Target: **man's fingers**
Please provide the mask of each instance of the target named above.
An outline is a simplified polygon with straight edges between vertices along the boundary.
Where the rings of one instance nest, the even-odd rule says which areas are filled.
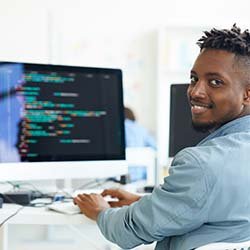
[[[82,200],[82,198],[78,196],[74,198],[74,203],[79,205],[79,204],[83,202],[85,200]]]
[[[89,207],[87,206],[88,204],[88,200],[85,198],[88,198],[84,195],[78,195],[78,196],[74,198],[74,204],[78,206],[83,214],[85,214],[86,207]]]
[[[101,194],[102,196],[106,196],[109,195],[114,198],[121,198],[122,195],[121,194],[119,189],[108,189],[104,190]]]
[[[114,191],[110,189],[106,189],[100,194],[103,196],[111,195],[111,192]]]
[[[89,195],[83,194],[79,194],[74,198],[73,202],[74,200],[74,204],[77,204],[79,206],[88,201],[89,201]]]
[[[111,207],[121,207],[122,206],[120,202],[119,201],[115,202],[116,201],[110,201],[112,202],[108,202]]]
[[[77,197],[82,200],[84,201],[85,200],[89,200],[91,195],[89,194],[78,194]]]

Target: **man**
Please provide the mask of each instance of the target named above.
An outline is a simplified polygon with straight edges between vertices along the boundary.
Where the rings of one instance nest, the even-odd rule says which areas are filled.
[[[152,194],[141,198],[119,190],[106,190],[100,195],[95,194],[89,195],[83,194],[75,198],[75,202],[86,216],[95,220],[106,238],[118,244],[123,248],[131,248],[141,244],[157,241],[156,249],[184,250],[191,249],[213,242],[237,242],[250,240],[250,197],[249,193],[250,173],[250,34],[247,30],[242,33],[240,29],[234,25],[231,30],[219,30],[213,29],[205,34],[198,42],[201,49],[191,71],[191,81],[188,91],[193,123],[196,128],[204,131],[208,130],[212,133],[195,147],[187,148],[178,153],[173,161],[169,171],[169,176],[164,179],[164,184],[154,190]],[[110,195],[119,199],[118,203],[107,203],[101,196]],[[110,208],[110,206],[118,206],[118,208]]]

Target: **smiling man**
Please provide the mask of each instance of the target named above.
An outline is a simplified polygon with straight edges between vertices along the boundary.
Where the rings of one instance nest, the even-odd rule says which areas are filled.
[[[157,241],[156,249],[173,250],[189,250],[213,242],[238,242],[250,240],[250,197],[248,188],[250,180],[250,35],[247,30],[243,32],[235,25],[229,30],[221,30],[213,29],[205,34],[198,42],[201,49],[191,71],[190,84],[188,93],[192,115],[193,126],[197,129],[212,133],[195,147],[186,148],[178,153],[174,159],[169,171],[169,176],[164,179],[164,184],[154,189],[152,195],[141,197],[119,190],[104,190],[103,194],[79,195],[74,200],[84,214],[90,218],[96,220],[100,229],[106,238],[124,248],[132,248],[141,244],[146,244]],[[108,203],[102,198],[107,195],[115,196],[119,201]]]
[[[237,34],[240,35],[239,30],[234,26],[230,32],[223,31],[230,37],[221,41],[220,38],[223,39],[222,34],[217,33],[217,46],[221,43],[219,50],[214,44],[216,40],[211,39],[216,31],[212,31],[208,38],[204,37],[197,43],[201,46],[201,51],[191,71],[191,82],[188,91],[188,95],[191,106],[193,124],[195,128],[203,130],[213,130],[230,121],[245,115],[249,114],[249,95],[250,73],[250,56],[249,45],[244,43],[243,37],[245,36],[246,42],[250,42],[250,38],[247,32],[243,33],[244,35],[237,37]],[[234,41],[235,45],[231,43]]]

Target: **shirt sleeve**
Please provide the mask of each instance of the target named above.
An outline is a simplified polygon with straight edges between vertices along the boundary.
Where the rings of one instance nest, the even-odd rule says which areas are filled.
[[[201,226],[207,219],[208,209],[207,200],[212,189],[213,185],[205,166],[201,167],[197,158],[187,150],[182,150],[176,157],[171,166],[169,176],[164,179],[164,184],[158,188],[155,188],[153,194],[142,197],[139,201],[129,206],[107,209],[99,214],[97,222],[101,231],[107,239],[117,244],[123,248],[129,249],[141,244],[147,244],[156,241],[160,241],[167,237],[179,235],[189,232]]]

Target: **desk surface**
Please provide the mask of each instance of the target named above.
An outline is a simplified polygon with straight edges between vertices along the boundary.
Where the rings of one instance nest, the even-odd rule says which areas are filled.
[[[85,216],[83,214],[69,215],[64,214],[48,210],[44,207],[24,207],[24,208],[6,222],[6,224],[38,224],[45,225],[54,224],[52,225],[58,224],[56,225],[63,224],[74,224],[72,225],[81,224],[95,224],[95,222],[89,219]],[[21,206],[17,205],[9,204],[4,204],[2,209],[0,209],[0,223],[1,223],[8,217],[15,213]]]

